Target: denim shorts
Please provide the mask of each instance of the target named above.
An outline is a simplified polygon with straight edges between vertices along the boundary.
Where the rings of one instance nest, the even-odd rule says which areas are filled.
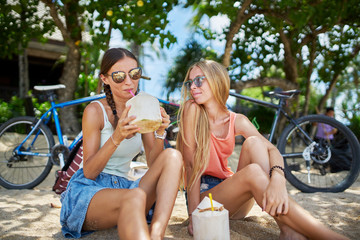
[[[204,175],[201,177],[200,184],[200,194],[211,189],[216,186],[220,183],[224,181],[224,179],[222,179],[208,175]],[[187,192],[185,190],[185,194],[186,204],[188,206],[187,196]]]
[[[219,178],[208,175],[204,175],[201,177],[200,194],[211,189],[212,188],[216,186],[223,181],[225,180],[223,179],[219,179]]]
[[[116,189],[132,189],[138,187],[140,179],[132,181],[125,178],[105,173],[100,173],[98,177],[94,180],[88,179],[84,177],[83,169],[79,169],[72,177],[70,180],[66,190],[61,195],[61,199],[62,206],[60,214],[60,222],[62,226],[62,232],[65,238],[80,238],[94,231],[83,232],[82,228],[90,201],[97,192],[103,189],[109,188]]]

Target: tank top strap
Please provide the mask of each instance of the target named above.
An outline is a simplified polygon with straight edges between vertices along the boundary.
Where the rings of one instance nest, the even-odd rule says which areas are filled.
[[[233,129],[233,133],[235,136],[235,128],[236,114],[235,112],[231,112],[230,110],[230,129]]]
[[[108,117],[106,113],[105,109],[102,103],[101,102],[96,100],[97,101],[93,101],[91,102],[95,102],[99,104],[102,109],[104,118],[104,124],[108,122],[109,122]]]

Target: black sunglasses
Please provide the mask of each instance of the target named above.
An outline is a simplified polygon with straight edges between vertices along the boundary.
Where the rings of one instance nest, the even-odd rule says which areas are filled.
[[[142,71],[141,67],[137,67],[132,69],[128,72],[129,76],[132,80],[139,80],[140,78],[149,79],[151,79],[147,77],[143,76],[142,75]],[[123,71],[118,71],[111,73],[111,76],[114,82],[116,83],[120,83],[124,81],[126,77],[126,73]],[[103,75],[110,76],[109,74],[105,74]]]
[[[195,77],[193,80],[189,80],[184,83],[185,86],[189,91],[191,88],[192,83],[194,83],[196,87],[201,87],[203,82],[205,78],[205,76],[197,76],[199,77]]]

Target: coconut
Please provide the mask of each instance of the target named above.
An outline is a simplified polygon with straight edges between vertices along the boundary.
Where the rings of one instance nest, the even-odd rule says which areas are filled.
[[[156,131],[161,125],[162,121],[159,102],[157,98],[144,92],[140,92],[140,93],[130,99],[126,102],[126,106],[132,105],[129,111],[128,116],[132,116],[133,114],[137,118],[130,123],[134,124],[140,127],[140,133],[147,133]]]

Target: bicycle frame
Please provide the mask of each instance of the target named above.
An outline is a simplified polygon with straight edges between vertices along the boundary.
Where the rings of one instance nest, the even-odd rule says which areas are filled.
[[[180,104],[175,103],[171,102],[158,98],[159,102],[169,105],[177,107],[180,107]]]
[[[275,131],[280,119],[279,117],[281,112],[291,123],[292,123],[296,126],[299,126],[298,125],[293,118],[292,118],[284,111],[283,107],[286,103],[286,99],[280,98],[278,104],[276,104],[253,98],[236,93],[232,92],[228,93],[232,96],[260,105],[276,109],[275,112],[275,117],[271,127],[269,138],[268,140],[273,143],[273,139],[275,134]],[[304,132],[302,128],[298,129],[312,142],[314,141]]]
[[[42,154],[40,153],[25,151],[21,151],[20,149],[23,145],[29,138],[34,132],[41,123],[47,124],[52,118],[54,121],[58,138],[60,144],[64,145],[64,136],[61,129],[60,122],[57,110],[59,108],[76,105],[79,104],[104,98],[105,98],[105,94],[100,94],[94,96],[86,97],[61,103],[55,103],[53,95],[50,95],[49,100],[51,104],[51,108],[43,114],[37,122],[29,133],[21,143],[15,150],[19,155],[41,156],[42,157],[50,157],[51,153]],[[82,139],[82,132],[80,132],[75,138],[69,147],[69,151],[76,145],[76,143]],[[38,134],[36,136],[33,140],[31,145],[34,143]],[[64,162],[61,162],[60,165],[63,166]]]
[[[59,118],[57,109],[75,105],[100,99],[105,98],[105,94],[98,94],[98,95],[87,97],[82,98],[61,103],[55,103],[54,96],[52,95],[49,96],[49,100],[51,104],[51,108],[43,114],[37,122],[29,133],[21,143],[15,150],[19,155],[41,156],[42,157],[50,157],[52,153],[43,154],[34,152],[24,151],[20,150],[23,145],[34,132],[41,123],[44,123],[45,125],[52,119],[54,120],[56,131],[58,138],[59,144],[64,145],[68,145],[64,141],[64,136],[62,132]],[[70,151],[82,138],[82,130],[75,138],[72,142],[68,147]],[[179,104],[177,104],[167,101],[158,98],[159,102],[179,107]],[[35,142],[36,138],[35,137],[31,145]],[[38,136],[38,134],[35,135]],[[60,164],[63,165],[63,163]]]

